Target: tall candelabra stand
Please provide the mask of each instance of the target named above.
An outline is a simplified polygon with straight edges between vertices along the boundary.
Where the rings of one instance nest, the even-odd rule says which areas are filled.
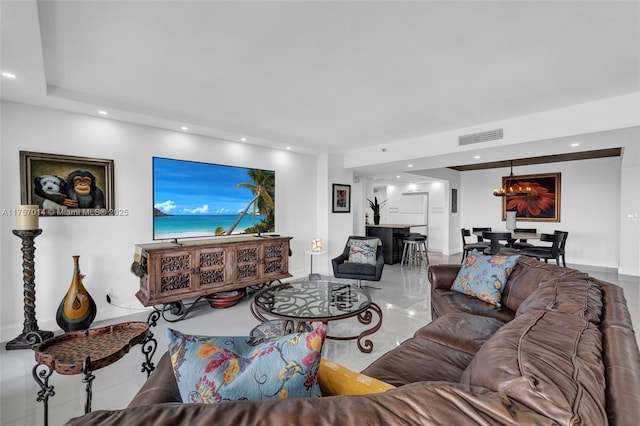
[[[53,332],[40,330],[37,321],[35,311],[35,272],[34,251],[35,253],[34,239],[42,233],[42,229],[34,229],[30,230],[13,230],[12,233],[22,239],[23,267],[24,305],[24,321],[22,333],[17,337],[6,344],[6,350],[21,349],[30,349],[35,345],[49,338],[53,337]]]

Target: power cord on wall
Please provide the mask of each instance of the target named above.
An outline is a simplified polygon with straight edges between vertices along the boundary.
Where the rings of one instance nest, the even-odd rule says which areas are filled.
[[[113,306],[123,309],[138,311],[145,311],[151,309],[147,307],[141,307],[138,305],[135,306],[129,303],[123,303],[119,301],[113,296],[108,292],[107,291],[106,298],[107,303]]]

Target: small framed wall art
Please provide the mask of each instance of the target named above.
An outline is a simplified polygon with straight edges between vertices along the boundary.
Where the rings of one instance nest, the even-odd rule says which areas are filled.
[[[20,160],[21,204],[39,205],[41,216],[87,216],[116,215],[114,203],[114,161],[110,160],[21,151]]]
[[[350,213],[350,208],[351,186],[343,184],[332,184],[332,213]]]

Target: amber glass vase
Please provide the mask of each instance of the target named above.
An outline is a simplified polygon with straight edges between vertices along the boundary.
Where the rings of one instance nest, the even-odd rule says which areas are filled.
[[[83,285],[82,280],[84,276],[80,273],[79,262],[79,256],[73,256],[74,270],[70,286],[65,296],[59,306],[56,315],[57,324],[66,332],[87,329],[96,317],[97,309],[95,302]]]

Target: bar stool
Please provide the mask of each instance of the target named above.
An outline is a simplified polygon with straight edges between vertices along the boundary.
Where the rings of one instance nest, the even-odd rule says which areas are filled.
[[[427,252],[427,244],[426,246],[427,237],[422,235],[413,235],[415,236],[410,236],[404,239],[403,256],[402,254],[401,266],[406,263],[408,266],[417,265],[423,261],[427,266],[429,264]]]

